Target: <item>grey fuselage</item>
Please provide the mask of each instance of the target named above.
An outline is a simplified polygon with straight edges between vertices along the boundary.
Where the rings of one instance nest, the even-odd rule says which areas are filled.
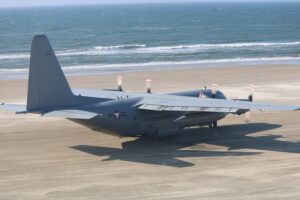
[[[174,131],[188,127],[198,125],[208,125],[225,117],[228,113],[202,112],[198,113],[169,111],[159,112],[161,111],[154,111],[140,110],[135,105],[144,95],[153,95],[155,94],[139,93],[131,93],[119,91],[104,90],[96,91],[91,90],[87,94],[87,91],[74,90],[73,92],[77,95],[82,95],[93,96],[98,98],[107,99],[104,101],[97,103],[81,106],[80,109],[99,113],[98,116],[88,120],[76,119],[70,119],[70,120],[85,126],[93,130],[109,134],[120,136],[137,136],[141,135],[154,136],[166,136],[174,134]],[[222,92],[218,91],[213,94],[212,90],[208,89],[204,90],[197,90],[174,93],[168,94],[171,95],[205,98],[227,99]]]

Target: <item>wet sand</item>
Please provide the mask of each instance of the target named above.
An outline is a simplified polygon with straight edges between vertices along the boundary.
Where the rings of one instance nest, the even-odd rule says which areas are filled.
[[[246,124],[240,116],[231,116],[221,121],[219,129],[197,128],[185,131],[172,140],[159,141],[137,138],[119,138],[96,132],[66,120],[43,118],[33,115],[16,115],[0,110],[0,199],[142,199],[270,199],[298,199],[300,195],[300,112],[252,112],[251,123]],[[229,98],[248,96],[248,84],[255,84],[257,88],[254,101],[300,105],[300,66],[288,65],[284,66],[253,66],[200,69],[169,70],[127,73],[122,74],[69,77],[70,85],[74,88],[116,88],[115,76],[124,76],[124,89],[132,91],[145,91],[144,80],[150,77],[153,81],[153,92],[159,93],[200,88],[216,82]],[[0,102],[26,102],[27,80],[0,80]]]

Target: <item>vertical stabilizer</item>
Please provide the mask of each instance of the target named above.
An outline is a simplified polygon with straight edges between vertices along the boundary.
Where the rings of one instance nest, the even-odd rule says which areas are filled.
[[[29,73],[28,88],[27,107],[27,111],[32,111],[56,107],[60,107],[68,105],[71,105],[75,103],[75,98],[65,77],[52,48],[46,35],[36,35],[33,39],[31,49],[30,66]]]

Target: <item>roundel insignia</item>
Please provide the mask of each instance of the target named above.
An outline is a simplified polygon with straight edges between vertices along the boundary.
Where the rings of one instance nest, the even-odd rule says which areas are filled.
[[[114,114],[117,120],[118,118],[119,120],[120,114],[119,112],[115,112]]]

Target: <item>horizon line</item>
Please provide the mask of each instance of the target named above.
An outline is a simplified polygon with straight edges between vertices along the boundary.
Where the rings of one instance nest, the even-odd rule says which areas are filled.
[[[248,0],[244,1],[232,0],[224,2],[225,1],[217,0],[211,0],[213,1],[205,2],[206,1],[199,2],[191,1],[181,2],[177,1],[171,2],[128,2],[122,3],[118,2],[114,3],[115,2],[103,3],[88,3],[68,4],[59,4],[39,5],[16,5],[0,6],[0,9],[5,8],[29,8],[50,7],[69,7],[88,6],[92,6],[117,5],[142,5],[165,4],[163,5],[170,4],[209,4],[214,3],[214,4],[218,3],[222,4],[239,3],[243,4],[244,3],[249,3],[253,4],[258,3],[256,4],[267,3],[300,3],[300,0],[272,0],[254,1]]]

